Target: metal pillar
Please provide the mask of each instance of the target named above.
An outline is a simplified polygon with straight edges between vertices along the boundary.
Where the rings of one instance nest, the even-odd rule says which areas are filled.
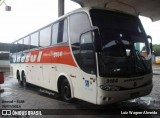
[[[64,16],[64,0],[58,0],[58,17],[62,16],[63,14]]]

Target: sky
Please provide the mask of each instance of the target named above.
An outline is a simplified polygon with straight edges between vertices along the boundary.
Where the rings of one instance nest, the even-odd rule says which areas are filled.
[[[51,23],[57,19],[58,17],[58,0],[5,0],[5,3],[13,8],[12,9],[11,11],[5,11],[5,4],[2,4],[0,7],[0,42],[6,43],[10,43],[44,26]],[[160,21],[154,22],[153,22],[148,18],[144,17],[140,17],[140,18],[145,29],[147,34],[152,36],[153,40],[153,44],[160,44]],[[65,13],[66,13],[75,9],[80,8],[80,5],[69,0],[65,0]]]

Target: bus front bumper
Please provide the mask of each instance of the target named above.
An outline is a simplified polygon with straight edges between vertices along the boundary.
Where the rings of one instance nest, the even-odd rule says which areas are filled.
[[[149,85],[139,88],[129,90],[121,91],[108,91],[102,90],[99,86],[98,88],[97,103],[97,104],[102,105],[107,104],[111,104],[117,102],[131,99],[147,95],[151,92],[153,85],[154,84],[149,84]]]

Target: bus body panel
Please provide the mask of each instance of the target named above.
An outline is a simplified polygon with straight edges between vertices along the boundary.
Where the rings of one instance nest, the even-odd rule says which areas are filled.
[[[99,78],[98,85],[97,103],[98,104],[109,104],[123,100],[133,99],[134,98],[147,95],[148,94],[151,92],[153,86],[152,83],[152,74],[150,74],[146,75],[137,77],[127,78],[116,78],[112,77],[108,78]],[[101,88],[103,87],[102,86],[106,87],[110,87],[110,90],[105,90],[105,88]],[[116,88],[114,87],[118,87],[120,89],[115,90]],[[111,88],[112,87],[114,88]],[[111,90],[112,89],[114,90]]]
[[[151,92],[153,86],[152,83],[148,85],[140,88],[132,89],[134,90],[119,91],[115,91],[107,92],[103,90],[99,87],[98,89],[97,104],[101,105],[104,104],[110,104],[121,101],[133,99],[139,97],[141,97],[147,95]]]

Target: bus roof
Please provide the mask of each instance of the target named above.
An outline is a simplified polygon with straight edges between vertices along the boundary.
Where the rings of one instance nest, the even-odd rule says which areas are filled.
[[[89,11],[92,9],[106,10],[107,11],[116,12],[124,14],[129,14],[127,15],[136,16],[132,14],[131,14],[116,10],[104,9],[104,8],[90,7],[82,7],[84,8],[80,8],[70,12],[58,18],[58,19],[47,25],[45,25],[45,26],[38,29],[22,37],[11,43],[14,43],[26,37],[39,31],[44,28],[53,24],[69,16],[73,14],[81,12],[85,12],[89,14]]]

